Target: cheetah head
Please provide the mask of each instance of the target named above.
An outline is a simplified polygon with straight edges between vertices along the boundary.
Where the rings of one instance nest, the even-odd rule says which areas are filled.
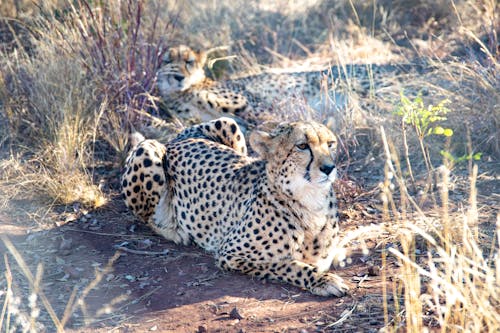
[[[206,60],[206,53],[202,51],[195,51],[184,45],[170,48],[164,55],[159,69],[157,72],[157,85],[162,97],[167,98],[173,93],[185,91],[192,86],[201,82],[205,79],[204,67]]]
[[[279,125],[269,133],[254,130],[250,138],[250,143],[255,151],[267,162],[266,168],[269,179],[284,194],[298,201],[311,210],[317,210],[325,208],[326,198],[332,191],[332,184],[336,177],[335,156],[337,141],[335,135],[325,126],[315,122],[293,122]]]

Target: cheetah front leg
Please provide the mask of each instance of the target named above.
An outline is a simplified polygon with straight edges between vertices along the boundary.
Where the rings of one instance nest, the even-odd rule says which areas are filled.
[[[260,278],[271,279],[286,282],[293,285],[307,290],[316,295],[325,296],[335,296],[339,297],[345,295],[349,288],[344,282],[342,278],[335,274],[327,272],[322,272],[315,266],[296,260],[281,262],[266,262],[254,263],[242,258],[236,258],[229,256],[231,258],[222,257],[218,258],[218,263],[221,268],[234,271],[238,271],[242,273],[247,274]]]

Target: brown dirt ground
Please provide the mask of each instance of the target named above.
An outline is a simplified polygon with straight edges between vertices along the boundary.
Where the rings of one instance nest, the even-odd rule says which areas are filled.
[[[90,212],[78,206],[44,210],[31,201],[11,201],[10,208],[0,212],[0,235],[8,236],[34,275],[38,264],[44,266],[40,287],[60,319],[73,293],[82,300],[65,325],[67,332],[331,332],[376,332],[384,325],[384,305],[381,248],[389,245],[376,239],[366,242],[370,252],[363,254],[358,244],[353,244],[346,267],[334,269],[351,285],[351,292],[343,298],[327,298],[315,296],[289,285],[256,280],[250,277],[218,270],[211,255],[195,247],[177,246],[158,237],[146,226],[138,225],[119,198],[117,191],[113,189],[110,204]],[[363,195],[340,201],[344,231],[353,230],[362,225],[377,224],[382,221],[376,193],[365,191]],[[13,277],[14,294],[21,297],[20,307],[25,313],[29,313],[26,299],[32,290],[13,256],[8,255],[8,261]],[[397,262],[389,257],[385,270],[388,291],[389,317],[394,319],[395,303],[392,290],[396,286]],[[44,325],[38,330],[49,332],[56,331],[40,300],[36,303],[42,310],[37,321]],[[494,200],[488,193],[498,193],[498,180],[479,191],[487,198]],[[86,293],[85,288],[96,280],[96,274],[102,276],[97,285]],[[0,292],[6,290],[6,279],[3,273],[0,277]],[[0,262],[0,272],[6,271],[6,262],[3,257]],[[117,250],[118,246],[142,252],[136,253]],[[0,242],[0,253],[7,252],[4,242]],[[381,178],[371,170],[370,179]],[[0,303],[4,304],[5,292],[0,297]],[[40,229],[41,223],[52,228]],[[493,227],[494,221],[490,220],[488,226]]]

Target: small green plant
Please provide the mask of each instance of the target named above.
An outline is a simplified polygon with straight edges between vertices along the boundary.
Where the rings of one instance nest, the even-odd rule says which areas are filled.
[[[440,153],[446,159],[454,164],[472,160],[477,161],[481,159],[482,155],[482,153],[480,152],[472,154],[466,154],[459,156],[454,156],[453,154],[446,150],[441,150]]]
[[[436,105],[429,104],[427,107],[423,100],[421,90],[413,100],[407,97],[402,90],[400,94],[400,101],[394,113],[401,117],[401,123],[402,127],[406,161],[412,182],[414,182],[414,179],[409,159],[409,151],[407,141],[406,126],[411,125],[417,136],[426,167],[428,171],[433,169],[428,148],[425,144],[425,138],[430,135],[442,135],[446,137],[450,137],[454,134],[452,128],[447,128],[434,124],[440,122],[447,120],[446,114],[451,110],[445,106],[449,103],[449,99],[444,99]]]

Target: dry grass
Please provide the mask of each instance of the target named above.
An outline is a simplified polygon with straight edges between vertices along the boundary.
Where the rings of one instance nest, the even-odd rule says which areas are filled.
[[[18,49],[1,57],[1,91],[6,126],[1,129],[8,133],[9,143],[16,151],[24,153],[22,164],[26,166],[19,179],[3,179],[8,182],[17,182],[21,179],[33,179],[25,189],[29,192],[42,192],[55,201],[66,204],[77,201],[96,207],[107,200],[96,186],[92,169],[95,165],[95,143],[101,138],[111,147],[109,151],[99,153],[114,156],[118,163],[126,146],[129,120],[137,120],[142,112],[155,104],[156,100],[151,94],[155,69],[161,53],[162,35],[166,30],[156,26],[160,24],[154,15],[145,17],[141,4],[132,1],[112,3],[99,8],[92,7],[90,3],[83,1],[76,7],[68,3],[61,7],[45,5],[29,23],[33,36],[33,55]]]
[[[435,328],[448,332],[497,332],[500,328],[500,324],[497,319],[500,313],[500,285],[498,248],[500,231],[500,216],[496,211],[489,212],[491,218],[496,220],[496,231],[489,233],[480,232],[479,224],[480,220],[477,205],[477,193],[476,184],[478,173],[477,164],[471,169],[468,205],[462,212],[452,212],[450,208],[451,203],[448,192],[450,187],[450,170],[443,165],[439,168],[438,182],[441,205],[436,208],[437,212],[424,212],[408,193],[401,170],[397,153],[390,148],[384,135],[385,151],[387,160],[385,180],[383,188],[383,199],[385,203],[385,216],[393,218],[397,228],[391,232],[400,244],[400,248],[391,248],[387,251],[396,257],[400,263],[401,269],[396,285],[393,290],[403,294],[395,299],[404,299],[404,314],[393,322],[387,321],[387,331],[397,331],[402,323],[408,332],[421,332],[424,327]],[[395,180],[400,187],[400,203],[396,202],[390,186]]]
[[[110,198],[97,184],[100,176],[94,171],[103,158],[119,170],[124,154],[130,125],[140,127],[158,112],[154,88],[154,72],[165,46],[181,43],[207,48],[227,44],[235,57],[219,76],[227,76],[234,72],[259,72],[265,67],[322,64],[371,63],[399,62],[419,56],[435,68],[426,75],[387,79],[387,85],[372,85],[372,90],[367,96],[356,91],[356,78],[330,89],[347,95],[346,108],[332,117],[348,149],[360,144],[359,132],[367,129],[373,134],[366,150],[387,160],[383,191],[384,217],[394,225],[388,231],[400,246],[384,254],[398,258],[401,266],[395,298],[404,302],[385,306],[404,309],[400,314],[386,312],[386,330],[396,331],[404,326],[407,331],[420,332],[426,327],[452,332],[494,332],[499,330],[500,268],[498,249],[500,230],[498,212],[492,206],[488,222],[496,220],[496,231],[483,234],[479,226],[485,219],[478,214],[477,171],[471,159],[451,170],[459,173],[467,163],[469,197],[462,203],[449,199],[447,189],[453,185],[448,167],[442,167],[430,177],[421,163],[417,138],[409,132],[410,161],[413,168],[423,172],[415,177],[427,185],[433,200],[432,209],[418,195],[418,190],[408,188],[408,173],[399,164],[400,156],[404,156],[404,145],[391,145],[401,134],[400,121],[393,114],[401,89],[411,95],[422,89],[427,105],[449,98],[451,111],[445,124],[455,131],[449,143],[441,137],[429,137],[427,142],[434,165],[446,165],[438,151],[446,149],[456,156],[483,152],[483,160],[497,162],[500,153],[499,4],[494,0],[470,1],[430,1],[422,0],[380,1],[278,1],[274,5],[240,0],[215,2],[191,1],[54,1],[33,4],[30,0],[1,5],[0,14],[11,18],[2,22],[20,22],[28,29],[18,36],[12,26],[14,49],[0,49],[0,146],[3,152],[0,164],[0,187],[15,197],[41,197],[51,203],[82,203],[91,207],[101,206]],[[0,316],[0,329],[8,327],[13,320],[15,304],[8,286]],[[34,296],[43,297],[38,288],[39,276],[26,271]],[[311,110],[301,110],[291,101],[282,109],[303,116]],[[53,317],[55,328],[63,329],[69,313],[62,318]],[[27,314],[28,330],[36,331],[36,317]],[[382,123],[388,134],[384,145],[379,127]],[[452,205],[466,207],[459,211],[450,209]],[[69,311],[73,311],[76,303],[70,299]],[[0,207],[6,206],[8,198],[2,198]],[[30,48],[22,48],[28,39]],[[319,114],[329,120],[331,114]],[[442,189],[433,193],[431,187]],[[439,218],[431,218],[438,211]]]

